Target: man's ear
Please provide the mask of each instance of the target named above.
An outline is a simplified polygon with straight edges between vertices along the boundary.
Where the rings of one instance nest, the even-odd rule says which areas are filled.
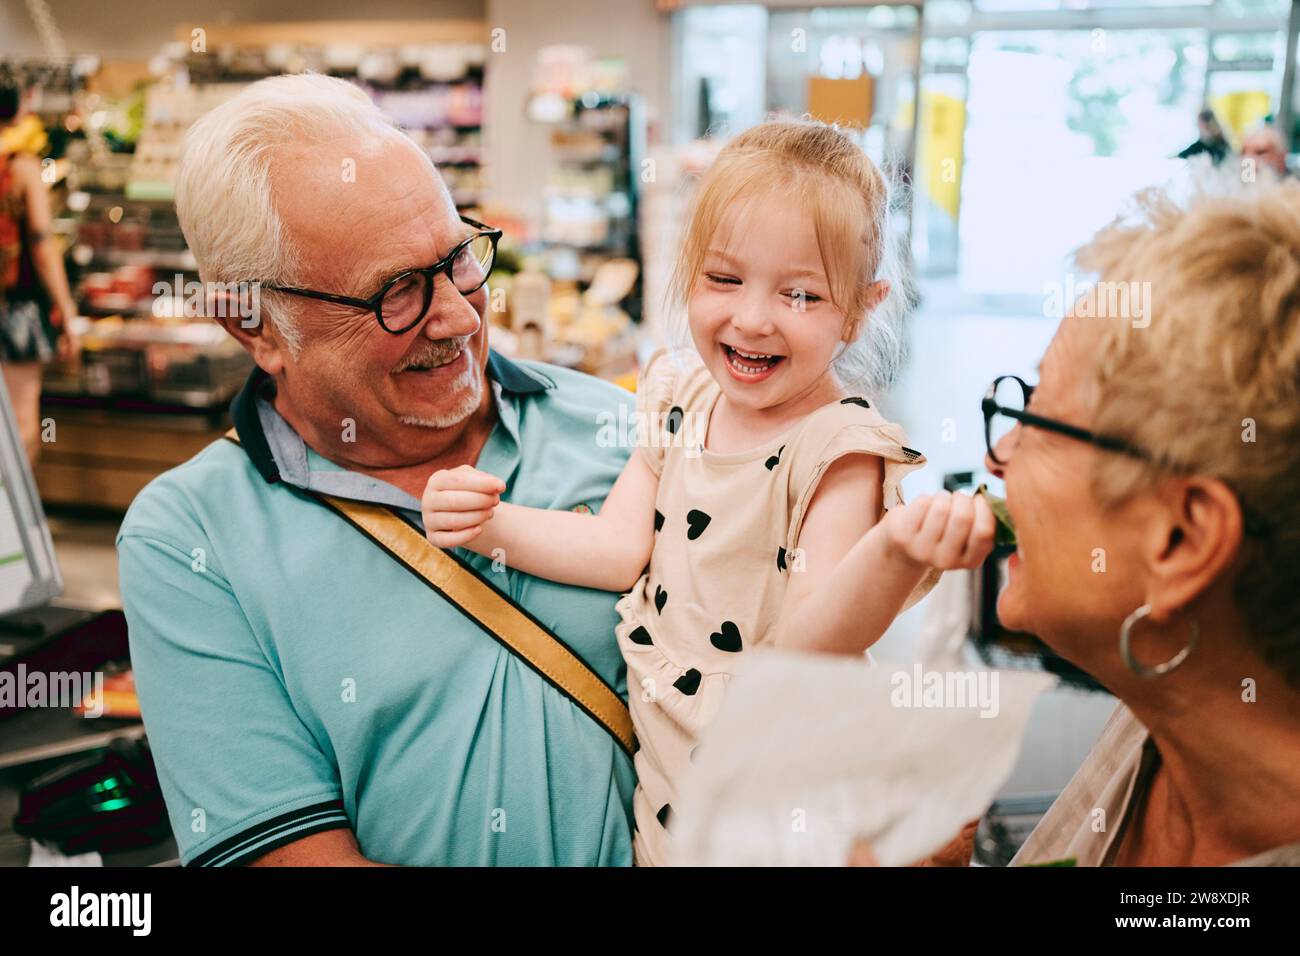
[[[1152,608],[1151,618],[1156,624],[1167,620],[1202,596],[1234,563],[1240,552],[1243,536],[1243,517],[1237,496],[1220,480],[1203,476],[1167,479],[1155,492],[1161,506],[1152,523],[1147,548],[1147,560],[1151,571],[1147,599]]]
[[[214,292],[208,301],[209,314],[250,353],[257,365],[272,376],[279,374],[284,368],[287,349],[276,328],[268,319],[259,298],[254,299],[255,306],[250,309],[247,302],[243,303],[229,291]]]

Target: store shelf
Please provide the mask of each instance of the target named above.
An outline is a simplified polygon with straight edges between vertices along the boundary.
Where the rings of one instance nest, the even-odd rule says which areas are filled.
[[[0,723],[0,770],[98,749],[118,739],[139,739],[145,735],[144,725],[138,720],[117,720],[105,717],[84,719],[70,710],[46,708],[33,708]]]
[[[196,409],[133,397],[42,397],[42,415],[55,419],[57,440],[44,445],[35,472],[42,499],[48,504],[82,505],[123,511],[155,476],[187,460],[224,434],[229,426],[225,408]]]

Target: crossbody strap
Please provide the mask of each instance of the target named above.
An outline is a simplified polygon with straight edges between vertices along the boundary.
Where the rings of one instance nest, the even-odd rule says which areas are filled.
[[[472,568],[450,553],[431,544],[422,534],[386,506],[310,492],[378,545],[493,638],[500,642],[572,701],[613,736],[630,756],[635,749],[635,738],[629,710],[622,698],[556,635],[537,620],[528,611],[480,577]],[[238,435],[233,427],[224,437],[239,445]]]

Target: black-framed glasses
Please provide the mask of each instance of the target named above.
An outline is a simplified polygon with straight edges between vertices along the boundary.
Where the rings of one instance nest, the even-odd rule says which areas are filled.
[[[1025,411],[1035,388],[1014,375],[1003,375],[995,379],[987,391],[981,404],[985,425],[986,446],[991,459],[998,464],[1007,464],[994,450],[1004,437],[1018,424],[1028,425],[1068,436],[1094,445],[1101,448],[1144,460],[1151,460],[1152,456],[1122,439],[1099,434],[1084,428]]]
[[[427,314],[433,298],[436,278],[440,273],[446,275],[458,292],[466,296],[476,293],[486,282],[494,266],[498,244],[503,232],[465,216],[460,216],[460,221],[480,231],[463,240],[442,259],[429,267],[406,270],[388,279],[374,295],[366,299],[314,290],[265,284],[261,288],[372,311],[383,329],[392,334],[402,334],[421,322]]]
[[[1054,432],[1088,443],[1100,448],[1152,463],[1174,471],[1180,470],[1176,466],[1124,440],[1026,411],[1027,406],[1035,388],[1014,375],[1004,375],[994,379],[981,403],[985,426],[986,446],[990,459],[1001,466],[1008,463],[997,455],[996,447],[1009,432],[1018,425],[1026,425]],[[1250,509],[1237,493],[1246,534],[1253,537],[1266,537],[1271,529],[1271,523]]]

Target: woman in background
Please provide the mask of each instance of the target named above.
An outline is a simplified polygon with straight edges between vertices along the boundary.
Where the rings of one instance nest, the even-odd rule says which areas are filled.
[[[57,354],[66,359],[76,358],[76,342],[67,325],[76,312],[59,248],[50,235],[52,216],[47,188],[41,178],[41,165],[37,154],[44,146],[45,134],[34,116],[20,116],[21,88],[10,82],[0,81],[0,365],[22,439],[33,469],[41,446],[39,417],[42,365]]]

